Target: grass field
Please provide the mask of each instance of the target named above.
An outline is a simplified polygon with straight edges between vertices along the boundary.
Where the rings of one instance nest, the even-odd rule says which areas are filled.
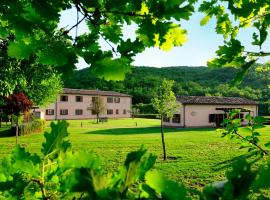
[[[227,165],[231,163],[235,157],[243,155],[247,150],[239,150],[239,146],[235,141],[224,139],[213,129],[166,129],[165,137],[168,155],[172,158],[167,161],[162,161],[162,149],[160,136],[159,121],[148,119],[111,119],[109,122],[101,124],[95,124],[93,120],[73,121],[69,121],[70,125],[69,129],[71,141],[74,149],[86,151],[93,151],[101,157],[105,168],[108,171],[116,169],[124,160],[127,153],[133,150],[137,150],[142,144],[147,148],[149,153],[152,153],[158,156],[158,159],[155,168],[161,171],[167,176],[177,181],[180,181],[187,185],[198,188],[202,187],[208,183],[215,181],[224,180]],[[43,141],[43,134],[34,134],[20,137],[19,142],[32,152],[39,152]],[[7,127],[3,127],[0,131],[0,158],[11,153],[12,148],[15,144],[15,138],[6,134]],[[270,141],[269,126],[261,130],[263,141]],[[47,131],[50,129],[48,125]]]

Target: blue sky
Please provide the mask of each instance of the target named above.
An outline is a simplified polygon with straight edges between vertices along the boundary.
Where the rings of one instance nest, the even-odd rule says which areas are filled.
[[[181,47],[174,47],[171,51],[167,52],[162,51],[157,48],[147,48],[144,52],[137,55],[133,64],[137,66],[168,67],[169,66],[206,66],[207,61],[215,57],[215,52],[219,46],[223,44],[223,36],[215,34],[215,20],[211,20],[206,26],[200,26],[200,20],[205,16],[201,13],[195,13],[189,21],[184,21],[180,22],[182,28],[186,29],[188,32],[188,41]],[[66,11],[62,14],[60,23],[59,27],[70,27],[76,23],[76,13],[75,9],[71,9],[73,10]],[[240,31],[239,38],[244,46],[246,46],[248,51],[257,51],[257,49],[251,45],[251,41],[253,30],[249,28]],[[133,26],[124,29],[124,33],[129,37],[134,37],[134,32],[135,26]],[[85,24],[81,23],[78,29],[80,35],[88,30]],[[81,59],[77,66],[80,69],[89,66]],[[105,42],[101,40],[102,47],[106,49],[110,48]],[[270,47],[270,43],[269,40],[263,47]],[[74,29],[71,33],[71,35],[74,35],[75,31]],[[265,51],[270,50],[270,48],[264,48]],[[260,61],[265,63],[265,59]]]

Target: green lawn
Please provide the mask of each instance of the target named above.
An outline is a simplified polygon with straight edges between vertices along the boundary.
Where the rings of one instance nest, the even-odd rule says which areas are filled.
[[[165,137],[166,141],[168,156],[172,157],[167,162],[162,161],[162,149],[160,136],[159,121],[148,119],[110,119],[109,122],[101,124],[95,124],[93,120],[73,121],[69,121],[70,125],[69,130],[72,143],[74,149],[86,151],[93,151],[100,156],[107,171],[115,169],[123,162],[127,153],[132,150],[137,150],[143,143],[149,152],[159,156],[155,167],[169,177],[175,180],[183,182],[187,185],[198,188],[200,188],[206,184],[215,181],[224,180],[227,165],[232,162],[234,158],[243,154],[247,150],[238,150],[239,146],[235,141],[224,139],[213,129],[165,129],[166,133]],[[20,137],[20,143],[28,148],[28,150],[39,153],[43,139],[43,134],[34,134]],[[0,158],[11,153],[12,148],[15,144],[15,137],[8,136],[5,131],[7,128],[3,127],[0,132]],[[261,130],[263,141],[270,141],[270,126]]]

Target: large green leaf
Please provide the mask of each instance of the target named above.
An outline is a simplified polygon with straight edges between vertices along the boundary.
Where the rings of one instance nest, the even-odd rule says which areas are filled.
[[[103,78],[106,80],[112,80],[116,81],[119,80],[123,80],[125,77],[126,73],[130,72],[131,68],[130,64],[130,60],[124,58],[112,59],[108,57],[96,62],[90,68],[95,74],[101,78]]]
[[[51,132],[45,132],[44,136],[46,140],[43,144],[42,142],[42,152],[45,156],[53,152],[54,151],[64,151],[64,152],[71,146],[69,141],[65,138],[70,134],[67,131],[68,123],[65,121],[59,121],[56,123],[52,122],[51,125]]]
[[[32,43],[31,39],[27,39],[26,41],[21,40],[13,42],[10,43],[8,47],[8,56],[13,57],[11,58],[24,59],[28,59],[29,57],[36,49],[35,45]]]
[[[188,199],[186,189],[181,185],[166,178],[162,175],[156,171],[148,171],[145,178],[147,185],[154,189],[158,196],[160,195],[162,199],[171,200],[183,200]]]

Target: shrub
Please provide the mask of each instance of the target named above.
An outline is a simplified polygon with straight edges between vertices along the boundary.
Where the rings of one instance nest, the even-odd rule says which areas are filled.
[[[19,135],[27,135],[33,133],[39,133],[44,131],[46,126],[46,121],[41,119],[34,119],[36,120],[26,123],[25,123],[21,125],[20,124],[19,131]]]
[[[134,118],[140,118],[155,119],[159,119],[159,118],[158,114],[138,114],[134,115]]]

